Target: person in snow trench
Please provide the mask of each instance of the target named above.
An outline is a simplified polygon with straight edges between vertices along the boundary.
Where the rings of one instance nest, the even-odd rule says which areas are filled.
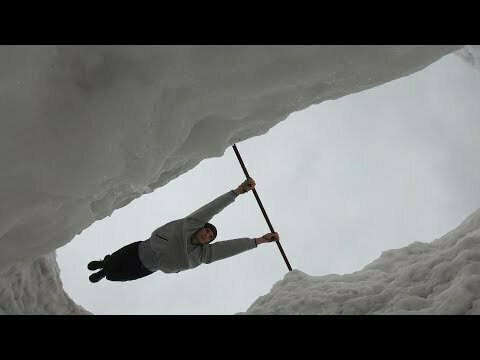
[[[111,281],[128,281],[141,278],[160,270],[164,273],[177,273],[188,269],[192,269],[202,264],[207,264],[233,256],[254,248],[260,244],[280,240],[277,232],[269,233],[257,238],[240,238],[222,241],[210,244],[217,237],[217,229],[209,222],[211,218],[235,201],[236,197],[255,188],[256,184],[252,178],[248,178],[234,190],[227,192],[184,218],[172,221],[156,229],[148,240],[135,242],[121,248],[110,255],[106,255],[102,261],[91,261],[87,266],[89,270],[101,270],[89,276],[90,281],[95,283],[104,278]]]

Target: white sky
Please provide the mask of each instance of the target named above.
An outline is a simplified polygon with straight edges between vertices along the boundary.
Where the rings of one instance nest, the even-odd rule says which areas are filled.
[[[384,250],[402,247],[416,241],[429,242],[454,228],[480,205],[478,155],[480,151],[480,105],[478,101],[480,73],[467,65],[454,55],[449,55],[420,72],[375,88],[317,105],[291,116],[264,135],[237,143],[250,175],[257,181],[257,190],[275,229],[281,235],[282,245],[293,268],[311,275],[342,274],[357,271],[377,258]],[[276,246],[270,243],[235,257],[177,274],[156,273],[143,279],[122,283],[104,281],[94,284],[89,283],[86,265],[91,259],[98,259],[131,242],[146,239],[155,228],[171,220],[182,217],[242,182],[244,175],[233,151],[230,147],[221,158],[204,160],[200,165],[161,188],[114,212],[112,216],[94,224],[57,252],[65,290],[76,302],[95,314],[230,314],[244,311],[259,297],[269,292],[274,283],[282,279],[288,270]],[[247,236],[254,237],[270,232],[252,193],[240,197],[212,220],[219,230],[218,240]]]

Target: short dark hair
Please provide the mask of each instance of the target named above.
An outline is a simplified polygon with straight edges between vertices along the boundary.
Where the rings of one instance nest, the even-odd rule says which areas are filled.
[[[204,228],[206,228],[210,229],[213,233],[213,239],[211,241],[215,240],[215,239],[217,236],[217,231],[216,227],[212,224],[210,223],[206,223],[204,226]]]

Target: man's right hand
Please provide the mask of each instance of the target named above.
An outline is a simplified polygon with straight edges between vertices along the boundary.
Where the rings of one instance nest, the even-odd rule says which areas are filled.
[[[278,233],[276,232],[272,232],[274,233],[268,233],[259,238],[256,238],[256,241],[257,245],[262,243],[274,241],[279,241],[280,238]]]

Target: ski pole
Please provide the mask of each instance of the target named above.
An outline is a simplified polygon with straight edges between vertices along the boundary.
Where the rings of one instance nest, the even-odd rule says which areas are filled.
[[[271,232],[275,232],[266,212],[257,193],[256,189],[252,189],[253,193],[262,212],[269,227]],[[242,159],[235,144],[233,144],[233,148],[239,161],[242,168],[248,180],[250,177]],[[279,241],[276,241],[276,243],[290,272],[292,269],[287,258]]]

